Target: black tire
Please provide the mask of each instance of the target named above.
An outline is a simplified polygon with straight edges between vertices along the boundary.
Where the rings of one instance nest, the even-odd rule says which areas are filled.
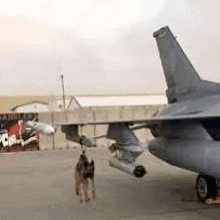
[[[197,195],[199,199],[203,202],[205,202],[205,200],[209,198],[213,198],[216,197],[218,189],[217,186],[215,178],[208,176],[200,174],[199,175],[197,178],[196,185]]]

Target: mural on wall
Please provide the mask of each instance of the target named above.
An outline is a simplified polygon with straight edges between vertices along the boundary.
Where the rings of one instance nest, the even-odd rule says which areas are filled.
[[[24,114],[18,113],[12,114],[0,114],[0,151],[8,151],[6,152],[21,150],[38,150],[40,149],[39,144],[39,133],[24,125],[23,122],[25,120],[29,120],[38,121],[38,116],[39,115],[30,113]]]

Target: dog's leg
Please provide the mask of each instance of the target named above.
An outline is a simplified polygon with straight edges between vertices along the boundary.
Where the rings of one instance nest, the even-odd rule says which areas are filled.
[[[94,178],[95,177],[91,178],[92,192],[92,197],[94,201],[95,198],[95,187]]]
[[[79,194],[79,176],[77,171],[75,171],[75,184],[76,196],[80,195]]]
[[[84,191],[85,201],[88,202],[90,200],[88,196],[88,179],[85,179],[83,185]]]
[[[78,171],[76,171],[75,174],[75,183],[76,195],[79,196],[79,199],[81,203],[83,202],[82,197],[81,184],[80,177]]]
[[[79,198],[81,204],[83,201],[83,197],[82,199],[83,195],[82,194],[81,183],[79,181],[79,188],[78,186],[79,194]],[[83,184],[83,183],[82,182],[82,184]]]

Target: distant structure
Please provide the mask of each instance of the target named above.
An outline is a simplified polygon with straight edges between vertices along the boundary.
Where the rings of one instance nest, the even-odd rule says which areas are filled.
[[[46,112],[59,112],[64,110],[63,101],[62,97],[58,96],[50,95],[48,102],[34,101],[22,103],[23,104],[13,106],[9,111],[19,113],[27,113],[31,112],[35,113]],[[81,106],[74,96],[67,96],[65,102],[66,110],[73,110],[73,109],[81,107]]]
[[[66,111],[71,111],[78,108],[91,107],[100,107],[129,106],[158,105],[162,105],[167,103],[166,95],[160,95],[154,94],[156,95],[116,95],[112,96],[108,95],[86,96],[77,96],[77,97],[69,95],[65,95],[65,103]],[[1,106],[0,107],[0,112],[31,112],[35,113],[44,112],[59,112],[64,111],[64,105],[62,96],[59,96],[51,94],[47,96],[28,96],[4,97],[0,97]]]
[[[21,112],[25,113],[34,112],[47,112],[49,111],[49,107],[48,103],[44,102],[34,101],[32,102],[30,102],[15,106],[10,110],[13,112],[17,112],[15,113]]]

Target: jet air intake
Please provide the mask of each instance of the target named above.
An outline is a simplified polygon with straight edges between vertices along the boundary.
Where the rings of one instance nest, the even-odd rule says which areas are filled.
[[[140,178],[142,177],[147,173],[145,168],[141,165],[136,165],[134,162],[130,163],[121,159],[116,158],[118,157],[115,157],[111,158],[109,162],[110,166],[111,166],[118,169],[123,172],[127,173],[138,178]]]

